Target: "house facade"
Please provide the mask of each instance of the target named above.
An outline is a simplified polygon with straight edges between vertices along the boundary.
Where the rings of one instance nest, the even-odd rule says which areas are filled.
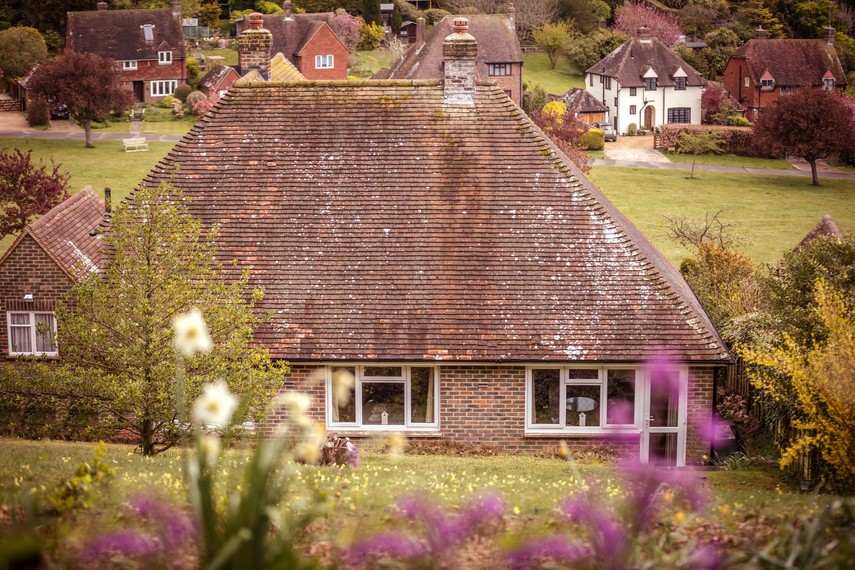
[[[469,23],[469,32],[476,40],[478,45],[477,64],[477,78],[495,82],[517,105],[521,105],[522,91],[522,70],[523,56],[515,30],[514,12],[512,6],[507,14],[478,14],[467,16]],[[439,79],[443,77],[443,51],[444,39],[451,33],[455,17],[447,16],[436,24],[429,34],[425,34],[425,22],[423,18],[418,19],[415,33],[416,39],[405,52],[403,56],[390,67],[375,74],[374,79]]]
[[[5,323],[0,329],[0,343],[7,358],[23,356],[59,356],[55,340],[56,330],[55,303],[64,297],[76,281],[91,271],[97,271],[100,263],[100,239],[89,233],[97,229],[104,216],[104,201],[87,186],[26,227],[0,260],[0,310]]]
[[[206,94],[211,101],[217,101],[234,83],[240,79],[239,73],[232,67],[217,63],[211,67],[209,71],[200,79],[198,86],[199,90]]]
[[[846,76],[834,45],[835,33],[834,28],[827,28],[825,40],[795,39],[766,39],[764,30],[758,30],[758,37],[747,42],[732,53],[724,72],[724,86],[739,103],[747,108],[745,117],[753,121],[763,108],[771,104],[779,98],[804,86],[809,86],[813,89],[844,90],[847,84]]]
[[[575,118],[588,125],[595,123],[608,122],[608,107],[603,104],[595,97],[583,89],[572,88],[560,96],[549,95],[550,101],[562,101]]]
[[[108,10],[107,2],[99,2],[96,11],[78,12],[69,12],[66,39],[66,49],[84,53],[92,53],[115,60],[122,73],[123,83],[133,92],[137,102],[155,102],[168,95],[172,95],[179,84],[186,83],[186,54],[181,23],[181,1],[177,0],[170,9],[130,10]]]
[[[294,13],[290,1],[285,1],[283,14],[269,15],[254,13],[236,22],[241,72],[242,76],[252,69],[258,70],[265,78],[269,78],[269,62],[279,52],[293,64],[306,80],[346,80],[350,52],[330,26],[334,13],[302,14]]]
[[[586,71],[586,90],[608,108],[611,122],[619,133],[627,133],[630,123],[639,128],[650,130],[661,125],[674,123],[701,124],[701,100],[705,82],[703,76],[651,34],[649,29],[643,27],[638,30],[638,36],[630,39]]]
[[[228,271],[250,271],[250,286],[266,291],[257,309],[271,315],[255,334],[255,340],[292,365],[284,390],[298,389],[314,396],[311,414],[333,431],[356,438],[400,431],[412,440],[441,440],[494,445],[508,451],[554,449],[560,439],[578,446],[605,445],[631,450],[646,460],[675,465],[700,462],[709,449],[699,429],[711,417],[714,371],[731,360],[710,320],[679,273],[492,81],[478,80],[477,43],[460,18],[445,43],[442,79],[293,83],[236,83],[207,116],[142,182],[152,186],[168,180],[186,195],[190,213],[219,228],[218,256],[238,263]],[[275,408],[260,428],[271,433],[287,412]],[[656,356],[669,359],[667,370],[648,364]],[[351,397],[338,399],[342,382]],[[393,165],[406,164],[405,177]]]

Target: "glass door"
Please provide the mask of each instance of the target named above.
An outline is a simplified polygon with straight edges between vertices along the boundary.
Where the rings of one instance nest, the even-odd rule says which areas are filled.
[[[642,461],[665,466],[685,466],[686,426],[686,405],[688,389],[687,382],[687,369],[648,370],[645,388],[641,457]]]

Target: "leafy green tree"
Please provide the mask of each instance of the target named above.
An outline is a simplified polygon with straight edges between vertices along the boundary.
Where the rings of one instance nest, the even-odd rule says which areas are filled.
[[[556,67],[559,55],[567,50],[570,44],[572,37],[572,30],[565,22],[560,22],[554,24],[548,23],[539,29],[535,29],[532,34],[534,44],[545,52],[549,60],[552,70]]]
[[[397,34],[399,31],[403,22],[402,13],[396,2],[393,9],[390,22],[390,26],[393,32],[393,33]]]
[[[776,39],[785,37],[785,29],[783,23],[767,8],[761,2],[748,2],[740,7],[737,13],[737,17],[745,23],[752,34],[758,27],[762,27],[766,32],[768,38]]]
[[[574,67],[583,73],[628,39],[625,34],[607,29],[600,29],[585,36],[574,38],[567,50],[567,55]]]
[[[198,306],[208,325],[213,343],[212,351],[182,360],[177,372],[183,375],[187,401],[195,399],[204,383],[221,378],[250,404],[241,414],[262,417],[271,395],[281,385],[286,367],[271,360],[267,351],[252,344],[252,334],[259,322],[253,306],[262,298],[261,290],[248,291],[248,274],[229,281],[215,253],[216,230],[204,231],[199,221],[186,212],[183,197],[166,183],[155,189],[141,187],[115,210],[103,244],[111,259],[101,273],[93,274],[73,287],[69,302],[57,309],[58,342],[65,366],[87,376],[108,398],[103,411],[117,426],[136,435],[141,453],[152,456],[179,442],[182,430],[177,420],[187,414],[179,411],[175,388],[177,364],[172,323],[174,318]]]
[[[380,7],[380,0],[363,0],[362,10],[361,14],[366,24],[375,24],[382,27],[383,22]]]
[[[560,20],[571,22],[574,29],[581,33],[590,33],[601,28],[606,21],[611,17],[614,7],[602,0],[558,0],[558,16]],[[624,2],[620,1],[616,6],[622,6]]]
[[[824,37],[824,30],[829,24],[829,16],[836,4],[828,0],[801,0],[793,3],[790,17],[787,21],[793,31],[794,36],[798,38],[803,38],[812,39]]]
[[[5,75],[12,77],[23,77],[39,63],[47,59],[48,53],[45,41],[41,34],[36,29],[29,27],[12,27],[0,32],[0,65]]]
[[[677,152],[683,154],[690,154],[693,156],[691,172],[689,178],[694,180],[694,173],[697,156],[703,154],[720,154],[723,150],[724,143],[719,133],[710,131],[693,134],[688,132],[681,132],[678,137],[677,144]]]
[[[202,2],[199,8],[198,17],[201,24],[212,29],[216,28],[218,23],[221,18],[222,13],[220,5],[215,1],[205,1],[207,2]]]

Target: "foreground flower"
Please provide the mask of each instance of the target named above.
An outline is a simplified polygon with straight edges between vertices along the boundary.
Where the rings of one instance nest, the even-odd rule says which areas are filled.
[[[174,335],[174,347],[184,356],[189,358],[198,352],[206,353],[210,351],[212,347],[212,343],[206,323],[199,309],[194,307],[187,313],[175,317],[173,321]]]
[[[238,404],[237,398],[230,392],[225,382],[219,381],[204,386],[202,395],[195,402],[193,408],[193,418],[196,423],[223,428],[228,426]]]

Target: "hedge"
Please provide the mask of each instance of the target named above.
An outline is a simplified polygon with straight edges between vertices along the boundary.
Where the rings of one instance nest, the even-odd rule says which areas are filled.
[[[578,143],[578,147],[589,150],[604,150],[604,130],[596,128],[591,128],[580,136]]]
[[[669,124],[660,126],[659,146],[668,149],[676,148],[680,132],[686,132],[694,135],[705,132],[718,132],[723,140],[725,152],[743,156],[769,158],[769,154],[759,151],[754,141],[754,133],[752,127],[738,127],[732,126],[710,125]]]

